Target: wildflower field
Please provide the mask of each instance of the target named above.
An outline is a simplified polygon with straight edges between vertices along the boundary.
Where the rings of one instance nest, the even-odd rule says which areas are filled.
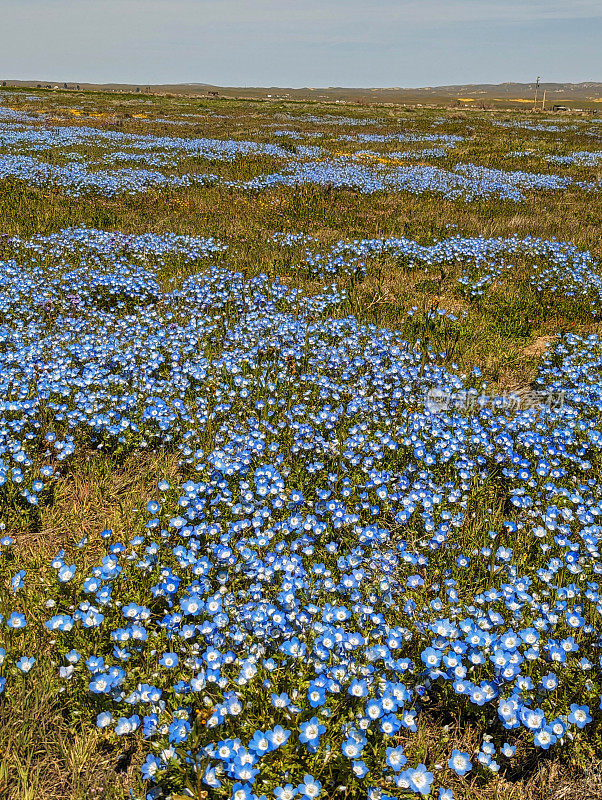
[[[573,800],[602,796],[602,241],[602,121],[592,115],[559,115],[264,101],[28,90],[0,91],[0,797],[7,800],[95,799],[340,800],[515,800]]]

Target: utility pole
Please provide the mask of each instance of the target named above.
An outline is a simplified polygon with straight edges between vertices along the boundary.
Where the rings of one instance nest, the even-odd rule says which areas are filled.
[[[542,111],[545,110],[546,91],[544,88],[544,92],[542,102],[542,107],[541,105]]]
[[[537,77],[537,78],[535,90],[534,103],[533,109],[535,110],[537,106],[537,102],[538,92],[540,84],[540,76]]]

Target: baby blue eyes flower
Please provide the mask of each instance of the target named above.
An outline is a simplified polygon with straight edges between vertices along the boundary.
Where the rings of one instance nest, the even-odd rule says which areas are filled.
[[[352,762],[352,769],[354,774],[357,778],[362,779],[369,774],[369,770],[367,766],[364,761],[360,760],[356,760]]]
[[[284,728],[280,725],[276,725],[272,730],[268,730],[266,733],[271,749],[276,749],[286,744],[291,735],[291,731]]]
[[[559,682],[557,677],[554,673],[550,673],[543,677],[540,684],[543,689],[547,691],[552,691],[557,688]]]
[[[525,727],[536,732],[545,722],[545,717],[544,712],[540,709],[531,709],[525,706],[520,712],[519,718]]]
[[[326,699],[326,693],[324,688],[309,688],[307,695],[311,708],[317,708],[323,705]]]
[[[102,712],[97,715],[96,720],[96,724],[98,728],[105,728],[110,726],[113,722],[113,716],[108,712]]]
[[[136,731],[140,724],[140,719],[137,715],[133,715],[129,718],[122,717],[118,719],[114,729],[117,735],[127,735]]]
[[[438,667],[440,663],[441,659],[441,654],[432,648],[426,648],[421,654],[421,659],[426,666],[431,667]]]
[[[588,706],[580,706],[573,703],[570,707],[570,713],[568,716],[568,722],[575,725],[580,729],[584,728],[588,723],[592,721]]]
[[[412,790],[425,796],[430,794],[432,785],[434,778],[433,774],[429,772],[424,764],[419,764],[415,769],[407,771],[407,776],[409,780],[409,786]]]
[[[326,732],[326,727],[320,723],[318,718],[314,716],[309,720],[301,724],[299,729],[300,731],[299,740],[303,743],[307,743],[315,746],[319,741],[320,737]]]
[[[163,766],[161,760],[152,754],[148,754],[141,768],[142,777],[146,780],[151,780],[162,770]]]
[[[90,682],[88,688],[92,693],[97,694],[109,693],[113,686],[113,682],[109,676],[105,675],[98,675]]]
[[[170,669],[176,667],[179,663],[179,656],[175,653],[166,653],[158,660],[160,665]]]
[[[248,785],[240,783],[235,783],[232,788],[232,792],[230,800],[251,800],[254,796],[251,787]]]
[[[19,612],[12,612],[7,619],[6,622],[7,627],[15,630],[22,629],[26,627],[26,620],[25,615]]]
[[[260,757],[270,750],[270,742],[265,733],[257,730],[253,737],[249,743],[249,750],[256,755]]]
[[[175,745],[184,742],[188,737],[190,729],[190,724],[185,720],[177,720],[169,725],[169,732],[168,737],[170,743]]]
[[[355,759],[360,756],[364,746],[364,744],[352,738],[349,738],[343,742],[341,746],[341,751],[343,755],[350,759]]]
[[[554,734],[550,726],[544,726],[534,734],[533,740],[535,745],[540,748],[546,750],[556,742],[557,738]]]
[[[448,763],[449,768],[453,770],[458,776],[463,776],[473,769],[470,761],[470,757],[468,753],[464,753],[456,749],[452,753]]]
[[[11,580],[11,587],[14,593],[16,592],[24,586],[24,579],[26,574],[25,570],[21,570],[15,574]]]
[[[306,798],[307,800],[311,800],[321,795],[322,786],[321,782],[307,773],[304,778],[303,783],[298,785],[297,790],[300,798]]]
[[[386,749],[386,764],[397,772],[404,766],[407,760],[403,752],[403,747],[400,745],[394,748],[388,747]]]
[[[62,583],[66,583],[72,580],[76,573],[76,566],[74,565],[68,566],[64,565],[59,568],[58,573],[58,580]]]
[[[49,630],[54,631],[62,631],[69,632],[74,626],[73,618],[71,616],[64,614],[59,615],[55,615],[44,623],[45,627]]]
[[[275,800],[292,800],[296,797],[298,793],[298,789],[291,784],[288,784],[284,786],[279,786],[274,789],[274,795]]]
[[[367,685],[366,681],[354,679],[350,685],[348,689],[348,694],[354,697],[365,697],[367,694]]]
[[[23,656],[16,662],[16,666],[22,673],[27,673],[31,670],[34,665],[36,661],[35,657],[29,657]]]
[[[291,701],[287,693],[285,692],[278,695],[272,693],[270,700],[272,705],[276,708],[284,709],[288,708],[291,703]]]
[[[63,679],[70,680],[75,672],[75,667],[71,664],[59,667],[59,677]]]

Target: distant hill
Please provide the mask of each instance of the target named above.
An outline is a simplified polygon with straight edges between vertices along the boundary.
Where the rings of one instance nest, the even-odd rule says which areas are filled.
[[[357,88],[335,87],[322,88],[250,87],[224,87],[201,83],[173,84],[142,86],[131,84],[97,84],[68,82],[8,80],[0,82],[2,86],[11,87],[74,89],[119,92],[145,92],[191,96],[218,96],[228,98],[336,102],[355,102],[365,104],[457,105],[461,106],[526,107],[533,104],[535,93],[535,83],[468,84],[417,88],[390,87],[386,88]],[[538,98],[540,105],[545,91],[546,109],[555,105],[566,105],[570,107],[596,108],[602,101],[602,82],[583,82],[578,84],[564,83],[541,83],[538,90]]]

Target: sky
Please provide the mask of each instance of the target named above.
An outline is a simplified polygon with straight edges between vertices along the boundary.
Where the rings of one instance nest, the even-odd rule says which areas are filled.
[[[533,82],[539,74],[544,82],[602,81],[602,0],[346,0],[57,0],[0,0],[0,79],[9,79],[147,84],[206,83],[224,86],[347,87],[419,87],[470,83]]]

